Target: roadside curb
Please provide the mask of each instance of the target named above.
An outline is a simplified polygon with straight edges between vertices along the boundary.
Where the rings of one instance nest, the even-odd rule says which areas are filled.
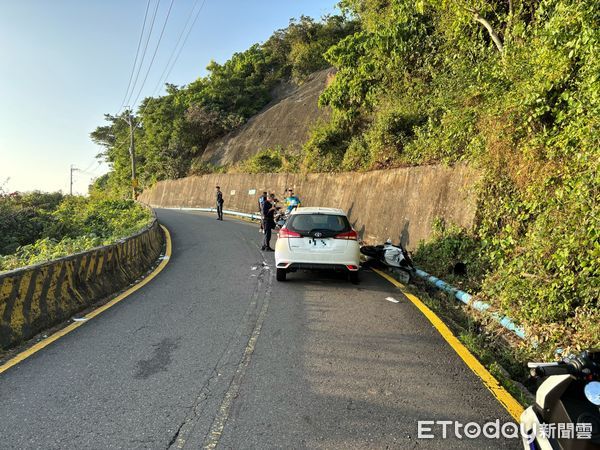
[[[412,293],[408,292],[405,286],[390,275],[377,269],[373,268],[373,271],[399,289],[406,298],[416,307],[420,310],[445,340],[460,357],[463,361],[483,383],[486,387],[498,401],[515,420],[519,422],[520,416],[524,410],[523,406],[513,397],[483,365],[459,340],[445,323],[422,301]]]

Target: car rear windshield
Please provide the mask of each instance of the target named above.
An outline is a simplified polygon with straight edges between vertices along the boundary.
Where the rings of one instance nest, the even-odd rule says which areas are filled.
[[[308,235],[312,232],[321,231],[328,235],[334,235],[340,233],[346,232],[351,230],[351,226],[346,216],[325,214],[295,214],[290,217],[285,226],[292,231],[298,232],[302,235]]]

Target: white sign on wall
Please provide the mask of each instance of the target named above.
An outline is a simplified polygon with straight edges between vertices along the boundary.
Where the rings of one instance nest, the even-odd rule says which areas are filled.
[[[256,193],[256,189],[251,189],[248,191],[248,195],[255,195]]]
[[[235,195],[236,191],[235,190],[231,190],[230,193],[230,195],[233,195],[231,196]]]

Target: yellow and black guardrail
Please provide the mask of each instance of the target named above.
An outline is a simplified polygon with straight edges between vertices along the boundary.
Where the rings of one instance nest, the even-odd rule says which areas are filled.
[[[116,243],[43,263],[17,269],[0,274],[0,349],[6,349],[32,337],[43,330],[56,325],[96,302],[119,291],[134,282],[152,266],[159,256],[163,247],[164,237],[156,217],[149,226],[137,233]]]

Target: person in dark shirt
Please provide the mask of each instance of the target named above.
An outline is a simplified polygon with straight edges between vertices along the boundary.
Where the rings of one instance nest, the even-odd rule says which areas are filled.
[[[216,186],[216,202],[217,216],[218,214],[217,220],[223,220],[223,204],[224,202],[222,193],[219,186]]]
[[[261,250],[266,251],[274,251],[270,246],[270,242],[272,231],[275,226],[274,218],[274,214],[276,209],[274,199],[272,195],[269,195],[265,201],[264,201],[262,210],[263,222],[264,235],[263,244]]]

